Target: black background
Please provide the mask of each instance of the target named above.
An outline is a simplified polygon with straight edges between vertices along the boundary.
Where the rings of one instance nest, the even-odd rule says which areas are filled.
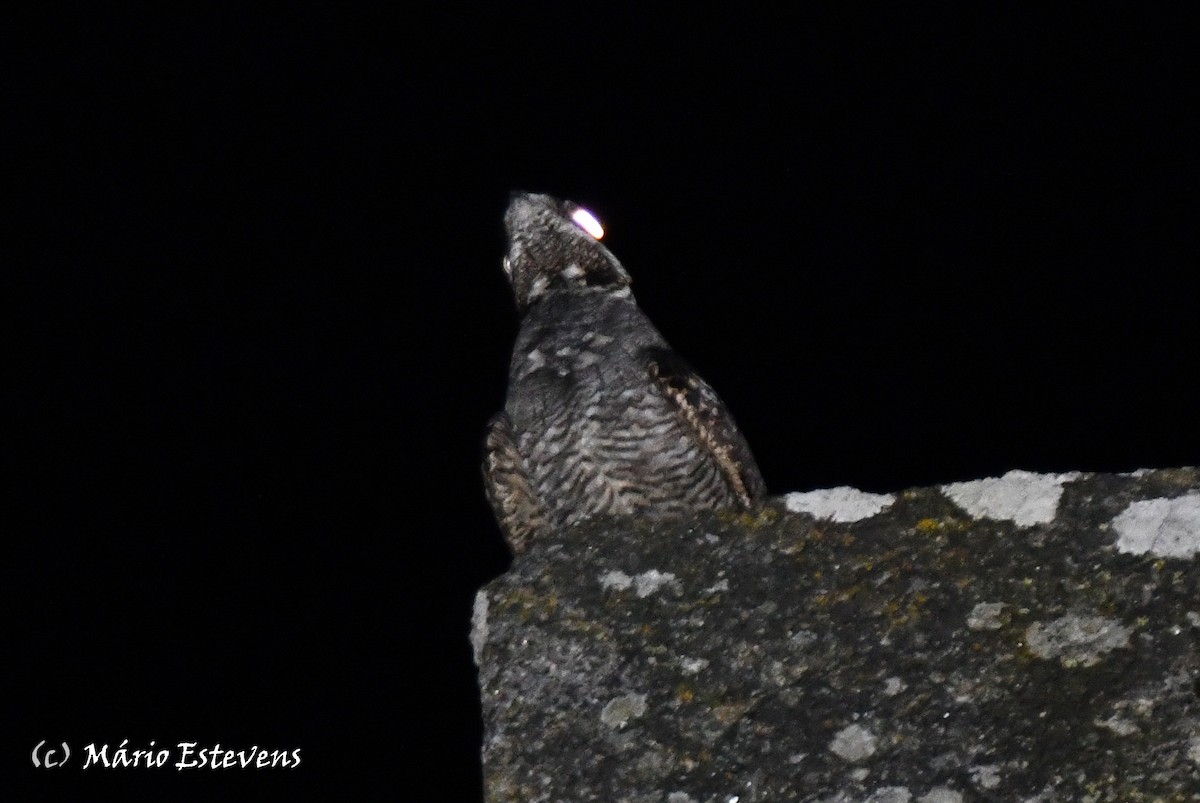
[[[501,404],[516,318],[501,269],[503,207],[512,188],[551,192],[591,206],[608,227],[607,243],[633,274],[638,301],[673,344],[721,392],[744,429],[773,492],[846,484],[877,491],[992,475],[1011,469],[1112,471],[1198,462],[1195,419],[1198,125],[1185,21],[1093,7],[1086,15],[921,8],[799,11],[788,17],[678,10],[653,16],[623,15],[596,7],[457,8],[436,14],[307,6],[266,14],[79,15],[9,23],[5,58],[8,203],[6,300],[14,304],[5,395],[18,403],[5,460],[13,493],[9,664],[20,690],[6,758],[32,800],[120,791],[130,799],[309,797],[320,799],[479,800],[479,707],[467,636],[472,594],[509,560],[484,500],[477,467],[482,424]],[[28,753],[39,740],[138,746],[184,741],[303,749],[299,770],[176,773],[171,769],[34,771]]]

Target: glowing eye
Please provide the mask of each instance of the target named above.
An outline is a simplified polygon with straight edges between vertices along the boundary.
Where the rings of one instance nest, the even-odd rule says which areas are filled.
[[[600,223],[594,215],[584,208],[582,207],[575,209],[571,216],[573,221],[596,239],[601,239],[604,234],[604,230]]]

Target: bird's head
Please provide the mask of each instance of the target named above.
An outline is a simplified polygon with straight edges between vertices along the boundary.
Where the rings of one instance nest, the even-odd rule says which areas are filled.
[[[508,245],[503,265],[515,293],[518,308],[523,311],[550,292],[590,288],[628,295],[630,277],[617,259],[598,241],[604,233],[595,217],[583,207],[542,194],[514,192],[505,215]]]

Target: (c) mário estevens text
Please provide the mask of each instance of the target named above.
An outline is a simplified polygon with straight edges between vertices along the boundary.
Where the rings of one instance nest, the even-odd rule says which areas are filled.
[[[146,749],[129,749],[127,740],[123,740],[115,750],[107,744],[88,744],[84,749],[83,770],[93,767],[109,769],[130,768],[157,768],[169,766],[177,770],[265,769],[272,768],[296,769],[301,763],[301,748],[288,750],[266,749],[253,744],[248,748],[235,749],[225,748],[219,743],[204,747],[196,742],[179,742],[172,748],[156,748],[156,743],[152,740]]]

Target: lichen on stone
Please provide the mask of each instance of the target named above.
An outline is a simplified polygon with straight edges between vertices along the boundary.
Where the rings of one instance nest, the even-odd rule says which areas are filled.
[[[1125,475],[1082,474],[1055,483],[1053,513],[1041,494],[1036,524],[1019,504],[1014,518],[973,517],[940,487],[905,490],[875,515],[852,521],[819,519],[772,502],[775,519],[699,515],[695,520],[592,522],[546,537],[477,597],[473,635],[484,713],[484,768],[488,803],[541,800],[725,803],[730,800],[820,801],[909,800],[925,803],[1000,800],[1188,801],[1200,799],[1200,606],[1200,561],[1119,549],[1117,519],[1137,503],[1200,495],[1200,477],[1193,468]]]
[[[1026,630],[1026,641],[1031,652],[1037,657],[1047,659],[1058,658],[1064,667],[1090,667],[1098,663],[1105,654],[1115,649],[1129,647],[1132,628],[1123,625],[1120,621],[1099,616],[1070,614],[1048,622],[1035,622]]]

